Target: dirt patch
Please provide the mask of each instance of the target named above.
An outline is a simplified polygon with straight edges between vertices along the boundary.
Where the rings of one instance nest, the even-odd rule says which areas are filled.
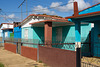
[[[100,66],[100,58],[94,57],[83,57],[81,60],[81,61],[86,63],[91,64],[98,66]]]
[[[6,50],[2,47],[0,47],[0,62],[4,64],[5,66],[6,67],[50,67],[45,65],[46,64],[36,62],[36,61],[30,59],[22,56],[18,54],[16,54]]]

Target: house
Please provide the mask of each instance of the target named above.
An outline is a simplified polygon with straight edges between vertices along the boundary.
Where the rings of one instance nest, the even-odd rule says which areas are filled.
[[[100,3],[94,5],[80,11],[78,11],[77,2],[74,2],[74,9],[77,9],[75,10],[74,11],[74,16],[67,17],[65,18],[70,20],[68,21],[71,21],[75,23],[75,25],[78,25],[77,30],[78,32],[76,32],[76,37],[76,42],[81,42],[80,39],[77,39],[78,38],[81,38],[80,35],[83,35],[79,33],[80,29],[81,29],[81,25],[80,27],[79,24],[82,22],[88,23],[94,25],[94,28],[91,29],[91,43],[90,47],[92,48],[89,48],[90,52],[92,56],[100,57],[100,8],[99,10],[100,6]],[[79,43],[78,45],[80,45]]]
[[[3,42],[5,38],[10,38],[11,33],[13,33],[13,23],[1,23],[0,28],[2,33],[1,34],[3,40]]]
[[[61,44],[62,42],[63,46],[59,45],[58,44],[58,48],[64,49],[71,50],[75,51],[75,45],[72,43],[75,43],[75,24],[71,22],[70,22],[66,19],[61,17],[57,17],[48,15],[40,15],[32,14],[30,15],[20,23],[19,22],[18,26],[21,26],[22,30],[22,39],[24,39],[29,40],[25,42],[29,42],[34,43],[47,44],[56,43]],[[81,40],[84,40],[85,42],[88,41],[89,41],[89,32],[92,28],[91,24],[87,23],[81,23],[81,27],[83,30],[82,32],[81,30],[82,36],[83,37],[85,38],[83,39]],[[35,47],[32,45],[24,45],[26,46]],[[69,43],[68,45],[64,43]],[[54,44],[53,47],[56,47]],[[70,47],[69,47],[69,44],[71,45],[70,46]],[[73,48],[69,48],[71,47],[72,47]]]
[[[14,25],[14,38],[17,39],[19,38],[20,40],[21,36],[21,27],[17,25],[21,22],[15,22],[13,23]]]

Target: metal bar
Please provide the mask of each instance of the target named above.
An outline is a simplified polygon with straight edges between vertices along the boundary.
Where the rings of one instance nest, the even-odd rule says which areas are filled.
[[[26,1],[24,0],[19,6],[18,8]]]
[[[4,41],[9,42],[18,43],[29,44],[33,44],[31,45],[35,44],[33,45],[39,45],[35,43],[27,43],[21,42],[17,42],[6,40]]]
[[[81,48],[77,48],[76,51],[76,67],[81,67]]]
[[[37,61],[39,61],[39,44],[36,46],[38,46],[37,49]]]

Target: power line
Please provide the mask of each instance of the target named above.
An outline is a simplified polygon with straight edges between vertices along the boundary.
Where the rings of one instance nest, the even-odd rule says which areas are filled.
[[[8,18],[12,20],[13,22],[14,20],[8,16]],[[3,10],[2,12],[7,16],[7,15]]]
[[[50,7],[46,9],[51,9],[56,8],[60,6],[62,6],[73,3],[74,2],[69,2],[71,3],[67,3],[60,5],[59,5],[55,7]],[[21,13],[21,12],[6,12],[7,13]],[[45,8],[43,9],[35,10],[35,11],[46,10]],[[25,12],[27,11],[25,11],[22,12],[23,13],[27,13]],[[28,11],[27,12],[32,12],[34,11]]]
[[[2,17],[8,22],[9,22],[9,19],[8,21],[6,17]],[[0,13],[2,16],[4,15]]]
[[[5,17],[2,17],[6,19],[4,20],[7,20],[9,23],[9,20],[8,19],[9,19],[14,22],[15,21],[11,18],[1,9],[0,12],[1,15]],[[3,14],[2,15],[2,13],[3,13]],[[8,18],[7,18],[7,17],[8,17]]]

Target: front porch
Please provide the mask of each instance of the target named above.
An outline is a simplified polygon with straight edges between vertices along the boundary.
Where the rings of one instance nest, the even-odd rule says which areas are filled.
[[[43,21],[43,23],[41,20],[40,22],[30,23],[31,25],[32,23],[32,28],[36,31],[32,34],[36,33],[38,35],[40,42],[38,43],[43,44],[45,44],[45,46],[49,46],[52,47],[50,46],[62,49],[75,51],[75,24],[71,22],[69,24],[68,20],[67,22],[62,22],[60,21],[61,22],[57,21],[59,22],[55,21],[57,22],[54,21],[49,22],[51,21],[45,21],[47,22]],[[85,23],[83,23],[80,25],[82,29],[81,33],[82,33],[81,39],[82,41],[82,45],[83,45],[85,46],[81,49],[84,50],[88,53],[90,53],[89,50],[90,49],[85,50],[85,48],[91,48],[89,46],[89,38],[90,40],[89,33],[91,32],[89,32],[91,29],[91,24]],[[88,46],[85,47],[86,43]],[[35,35],[34,38],[32,39],[35,39]],[[85,55],[84,53],[83,55]]]
[[[91,43],[90,41],[91,46],[90,44],[91,50],[91,55],[93,56],[100,57],[100,27],[99,29],[100,25],[100,11],[96,12],[95,12],[84,14],[74,16],[66,17],[66,19],[71,18],[68,20],[75,22],[76,25],[80,24],[81,22],[90,23],[94,23],[94,26],[91,30]],[[80,28],[80,26],[77,27]],[[81,40],[80,42],[82,42]],[[80,30],[79,29],[79,31],[80,31]]]

